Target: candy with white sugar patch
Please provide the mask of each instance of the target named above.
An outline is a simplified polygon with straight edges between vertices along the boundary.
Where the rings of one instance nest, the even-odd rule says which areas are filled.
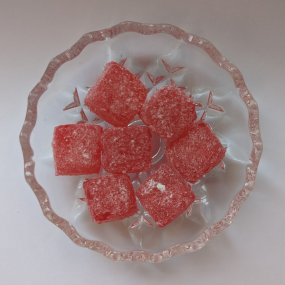
[[[137,190],[136,195],[143,206],[158,226],[163,227],[167,225],[184,212],[195,200],[195,196],[191,189],[191,186],[187,184],[174,168],[168,163],[163,165],[141,185],[141,187]]]

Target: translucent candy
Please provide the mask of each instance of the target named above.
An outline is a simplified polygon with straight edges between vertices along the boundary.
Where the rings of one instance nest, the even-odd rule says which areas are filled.
[[[136,194],[141,204],[159,227],[163,227],[170,223],[187,209],[195,200],[195,196],[191,189],[191,186],[186,184],[183,179],[171,165],[168,163],[161,166],[153,175],[149,177],[141,187],[137,190]]]
[[[142,108],[140,112],[140,116],[144,123],[155,133],[161,138],[169,143],[180,137],[186,133],[188,129],[192,127],[193,123],[197,116],[196,115],[194,102],[180,89],[172,86],[164,86],[157,91],[144,103]]]
[[[122,174],[111,174],[91,179],[87,179],[83,184],[85,194],[89,211],[92,218],[93,222],[100,223],[115,221],[124,219],[133,215],[138,211],[136,199],[133,187],[129,176]]]
[[[101,136],[103,132],[102,127],[91,124],[72,124],[68,125],[55,126],[52,144],[55,170],[55,175],[87,175],[97,173],[99,173],[101,165]]]
[[[122,127],[114,128],[109,128],[105,130],[102,136],[102,143],[103,147],[102,156],[102,164],[105,170],[111,173],[128,173],[143,172],[149,170],[151,167],[152,160],[151,145],[151,134],[148,128],[144,127],[131,126],[123,128]]]
[[[104,71],[96,81],[89,91],[85,99],[86,106],[93,112],[104,120],[116,127],[123,126],[127,126],[130,121],[138,114],[147,96],[147,90],[140,80],[128,70],[116,62],[111,62],[106,65]]]
[[[191,183],[197,182],[201,177],[207,173],[221,162],[225,156],[226,148],[224,148],[219,140],[213,132],[208,124],[202,121],[199,121],[190,129],[186,135],[167,146],[166,151],[166,155],[171,163],[182,176],[186,180]]]

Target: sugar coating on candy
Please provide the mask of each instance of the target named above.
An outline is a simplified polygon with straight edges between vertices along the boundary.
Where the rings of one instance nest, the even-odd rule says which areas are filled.
[[[136,195],[143,206],[159,227],[163,227],[170,223],[187,209],[195,200],[195,196],[191,189],[191,186],[186,184],[182,177],[177,172],[169,163],[163,165],[140,186],[136,193]]]
[[[147,171],[151,168],[152,157],[151,150],[151,139],[152,135],[147,127],[129,126],[131,127],[125,127],[109,128],[105,130],[102,136],[102,164],[104,168],[107,172],[114,173],[131,173]]]
[[[146,99],[147,95],[147,90],[140,80],[125,68],[115,62],[111,62],[106,64],[105,68],[100,76],[96,81],[89,91],[85,99],[85,103],[89,110],[97,115],[107,122],[117,127],[120,126],[127,126],[128,124],[140,110],[142,105]]]
[[[138,211],[136,199],[133,187],[130,179],[128,175],[122,174],[111,174],[109,175],[102,176],[92,179],[88,179],[83,183],[83,187],[87,201],[88,208],[93,221],[100,224],[106,222],[121,220],[125,218],[129,217],[133,215]]]
[[[54,162],[56,176],[61,175],[86,175],[95,173],[99,173],[101,165],[101,136],[103,132],[103,128],[100,126],[85,123],[87,124],[76,124],[62,125],[55,127],[52,143]]]
[[[170,162],[174,166],[184,179],[191,183],[195,183],[199,179],[222,161],[225,155],[226,149],[222,145],[207,123],[199,121],[191,128],[185,136],[168,145],[166,149],[166,155]]]
[[[144,123],[155,133],[167,142],[169,143],[180,137],[187,132],[188,129],[192,127],[193,123],[196,118],[195,106],[192,99],[187,96],[181,89],[170,86],[164,86],[157,91],[144,103],[140,112],[140,116]]]

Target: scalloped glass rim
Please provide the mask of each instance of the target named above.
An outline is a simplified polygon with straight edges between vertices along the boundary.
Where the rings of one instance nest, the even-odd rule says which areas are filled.
[[[207,242],[230,225],[235,218],[242,205],[246,200],[254,188],[257,170],[261,156],[263,147],[259,125],[259,113],[257,104],[247,87],[240,71],[216,49],[212,43],[207,40],[186,32],[175,26],[168,24],[146,24],[128,21],[120,23],[110,28],[88,33],[84,35],[69,49],[52,59],[40,81],[33,89],[28,97],[28,106],[25,121],[20,134],[20,143],[22,148],[24,159],[24,167],[25,179],[34,192],[39,202],[45,217],[50,221],[61,229],[74,243],[82,247],[90,249],[99,253],[115,261],[131,261],[160,262],[184,253],[197,251],[207,244]],[[253,146],[250,158],[251,163],[246,169],[246,179],[242,188],[232,201],[228,211],[224,218],[205,230],[198,238],[191,242],[174,245],[161,252],[153,253],[141,250],[124,252],[116,251],[102,242],[88,240],[79,235],[75,228],[66,220],[57,215],[51,208],[49,198],[46,192],[37,181],[34,174],[35,163],[33,159],[34,153],[30,143],[30,137],[37,120],[37,104],[39,99],[44,93],[59,67],[65,63],[77,57],[86,46],[91,43],[105,40],[107,37],[112,38],[124,32],[134,32],[146,35],[150,35],[160,33],[166,33],[190,45],[194,45],[200,48],[206,52],[214,62],[229,73],[233,79],[238,92],[241,98],[247,106],[249,114],[249,120],[248,125]]]

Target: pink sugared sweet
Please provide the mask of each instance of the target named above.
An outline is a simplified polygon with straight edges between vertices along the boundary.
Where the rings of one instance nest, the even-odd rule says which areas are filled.
[[[83,187],[87,201],[88,208],[93,221],[100,224],[106,222],[110,222],[124,219],[133,215],[138,211],[134,190],[130,179],[128,175],[122,174],[111,174],[91,179],[87,179],[83,184]]]
[[[169,163],[163,165],[140,186],[136,193],[136,195],[143,206],[159,227],[163,227],[170,223],[187,209],[195,200],[195,196],[191,189],[191,186],[186,184],[182,177],[177,172]]]
[[[105,130],[102,136],[102,164],[104,168],[107,172],[114,173],[131,173],[147,171],[151,168],[152,157],[151,150],[151,133],[147,127],[129,126],[131,127],[125,127],[109,128]]]
[[[117,127],[122,126],[127,126],[130,121],[138,114],[147,96],[147,90],[140,80],[125,68],[115,62],[111,62],[106,64],[105,68],[100,76],[96,81],[89,91],[85,99],[85,103],[89,110],[97,115],[107,122]]]
[[[184,179],[191,183],[196,183],[199,179],[222,161],[225,155],[226,149],[222,145],[219,140],[213,132],[208,124],[202,121],[199,121],[191,128],[185,136],[168,145],[166,149],[166,155],[170,162],[174,166]]]
[[[196,118],[195,106],[192,99],[187,96],[181,89],[170,86],[164,86],[157,91],[144,103],[140,112],[140,116],[144,123],[155,133],[167,142],[169,143],[180,137],[186,133],[188,129],[192,127],[193,123]]]
[[[55,169],[55,175],[86,175],[95,173],[99,173],[101,165],[101,137],[103,130],[101,126],[85,123],[87,124],[76,124],[62,125],[55,127],[53,139],[52,143]]]

